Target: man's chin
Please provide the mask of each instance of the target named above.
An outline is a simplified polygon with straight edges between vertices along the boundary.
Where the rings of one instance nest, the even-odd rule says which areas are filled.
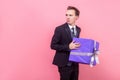
[[[68,21],[67,24],[71,25],[70,21],[69,23]]]

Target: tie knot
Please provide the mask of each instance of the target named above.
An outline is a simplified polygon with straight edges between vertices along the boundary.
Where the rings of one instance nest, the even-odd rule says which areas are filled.
[[[72,33],[74,34],[74,28],[70,28],[72,29]]]
[[[70,28],[73,30],[74,32],[74,28]]]
[[[74,27],[72,27],[71,30],[72,37],[76,37],[76,31]]]

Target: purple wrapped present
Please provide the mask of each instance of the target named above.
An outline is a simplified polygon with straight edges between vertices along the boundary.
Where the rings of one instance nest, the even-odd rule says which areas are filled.
[[[78,38],[73,38],[73,41],[77,43],[80,43],[80,47],[77,49],[71,50],[69,58],[69,61],[71,61],[85,64],[89,64],[91,66],[96,65],[96,63],[99,63],[98,57],[99,56],[95,55],[99,53],[99,43],[94,40],[90,39]]]

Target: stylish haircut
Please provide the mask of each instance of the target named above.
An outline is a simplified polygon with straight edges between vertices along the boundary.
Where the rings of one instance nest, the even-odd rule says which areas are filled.
[[[74,10],[75,11],[75,15],[78,16],[79,16],[80,12],[77,8],[72,6],[68,6],[67,9],[68,10]]]

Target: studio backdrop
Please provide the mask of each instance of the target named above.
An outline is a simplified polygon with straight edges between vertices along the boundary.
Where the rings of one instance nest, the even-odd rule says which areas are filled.
[[[96,67],[91,68],[87,65],[80,64],[80,69],[79,80],[120,80],[120,46],[120,1],[118,0],[0,0],[0,80],[59,80],[59,74],[56,66],[52,65],[53,56],[55,51],[50,49],[50,45],[51,39],[53,35],[55,27],[64,23],[65,23],[66,19],[65,18],[65,14],[67,6],[73,6],[77,7],[80,11],[80,16],[77,22],[77,25],[81,27],[82,31],[80,37],[85,38],[89,38],[94,39],[100,42],[100,50],[101,54],[99,56],[100,60],[100,64],[95,66]]]

